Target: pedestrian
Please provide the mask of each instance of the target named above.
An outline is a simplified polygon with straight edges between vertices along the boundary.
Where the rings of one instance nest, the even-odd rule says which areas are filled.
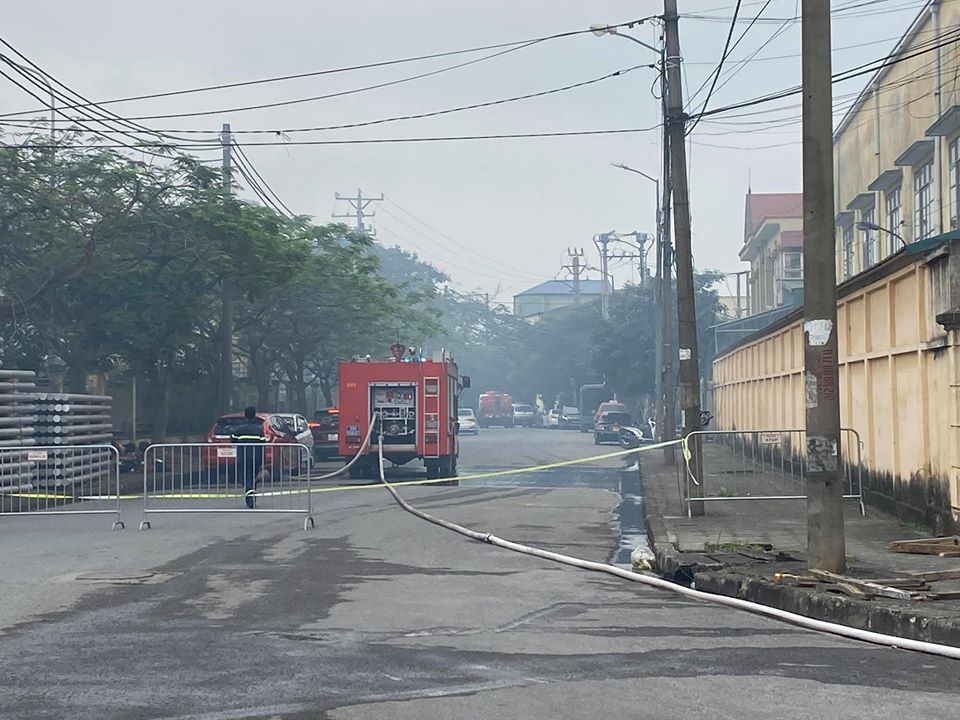
[[[236,460],[239,477],[243,478],[246,506],[251,509],[255,507],[255,497],[256,485],[264,468],[264,450],[263,445],[267,442],[267,438],[264,434],[264,427],[263,420],[259,418],[255,407],[251,406],[244,409],[244,421],[234,426],[230,439],[232,443],[239,446]]]

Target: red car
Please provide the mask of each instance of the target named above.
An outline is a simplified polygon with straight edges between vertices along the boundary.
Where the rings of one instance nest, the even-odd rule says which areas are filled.
[[[627,406],[623,403],[618,401],[608,401],[600,404],[598,407],[594,417],[594,425],[598,421],[603,413],[613,411],[624,413],[629,413]]]
[[[263,433],[267,440],[264,456],[264,464],[278,472],[298,472],[309,467],[309,458],[305,452],[296,448],[282,448],[277,445],[297,443],[296,429],[290,426],[290,421],[284,414],[268,413],[258,413],[256,417],[263,422]],[[230,438],[235,427],[248,422],[241,413],[223,415],[218,418],[207,434],[207,442],[213,446],[232,445]],[[208,468],[218,467],[229,472],[236,463],[236,453],[227,448],[212,447],[203,449],[203,463]]]

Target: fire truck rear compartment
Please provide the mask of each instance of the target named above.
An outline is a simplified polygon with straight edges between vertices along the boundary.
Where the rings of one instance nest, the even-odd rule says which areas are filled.
[[[385,452],[393,462],[407,462],[417,456],[417,389],[415,384],[389,383],[371,383],[369,389],[371,414],[380,413],[379,433],[375,429],[370,444],[375,445],[378,440],[378,435],[382,435]]]

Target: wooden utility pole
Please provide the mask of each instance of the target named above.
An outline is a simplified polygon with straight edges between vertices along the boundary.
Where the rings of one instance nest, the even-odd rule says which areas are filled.
[[[839,573],[845,572],[845,546],[842,498],[843,482],[840,466],[840,409],[839,405],[835,249],[832,118],[831,41],[830,5],[822,0],[802,0],[803,167],[804,257],[804,390],[806,411],[807,465],[806,475],[808,556],[808,567]]]
[[[684,437],[701,429],[699,367],[688,186],[685,145],[686,124],[683,107],[681,61],[676,0],[664,0],[664,17],[666,41],[667,93],[667,125],[670,141],[671,175],[673,189],[677,279],[678,354]],[[689,447],[690,454],[689,461],[690,471],[696,479],[701,477],[702,455],[698,436],[694,436]],[[691,515],[703,515],[703,502],[690,502]],[[691,493],[694,498],[702,497],[701,484],[691,483]]]

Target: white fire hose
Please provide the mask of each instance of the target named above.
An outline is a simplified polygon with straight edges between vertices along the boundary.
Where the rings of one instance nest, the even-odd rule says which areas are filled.
[[[898,637],[876,632],[858,629],[839,624],[818,620],[750,601],[695,590],[657,577],[628,570],[606,563],[590,561],[536,548],[506,540],[489,533],[479,532],[433,516],[416,508],[403,499],[392,485],[386,480],[384,470],[382,438],[378,442],[379,469],[380,481],[404,510],[424,520],[472,539],[525,554],[587,570],[605,573],[662,590],[666,590],[692,599],[721,605],[782,621],[807,629],[879,645],[925,653],[960,660],[960,647],[956,647]]]

